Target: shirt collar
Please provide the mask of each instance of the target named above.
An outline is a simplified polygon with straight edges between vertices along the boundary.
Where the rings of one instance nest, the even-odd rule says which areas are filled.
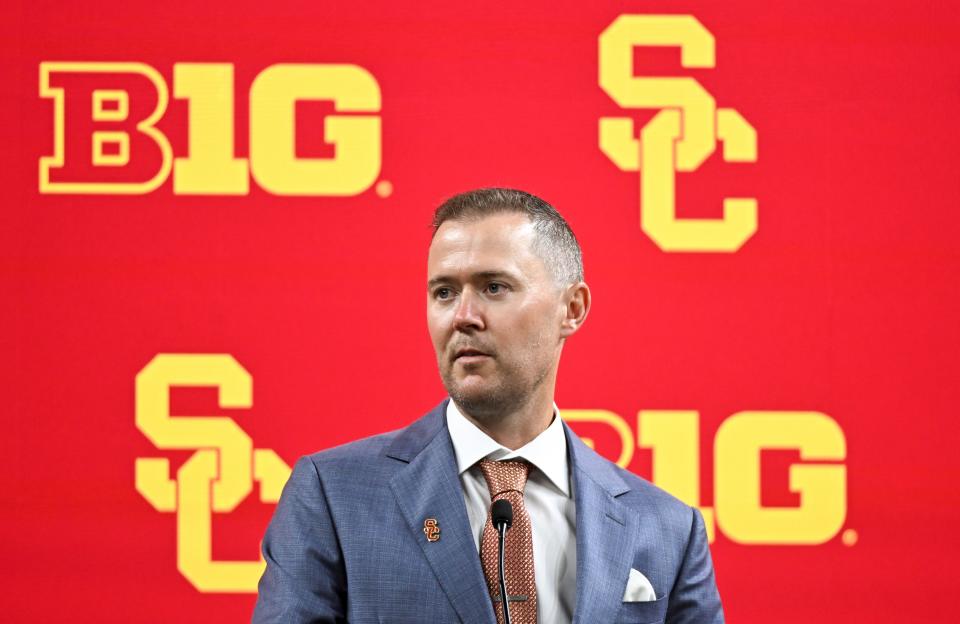
[[[556,488],[569,498],[570,492],[566,440],[558,408],[554,404],[554,417],[549,427],[527,444],[515,451],[505,448],[490,437],[462,414],[451,399],[446,407],[446,419],[458,466],[458,473],[461,474],[485,457],[496,461],[522,458],[538,468]]]

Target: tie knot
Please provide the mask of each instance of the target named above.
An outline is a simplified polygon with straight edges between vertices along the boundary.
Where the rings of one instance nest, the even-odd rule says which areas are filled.
[[[495,500],[502,494],[509,491],[516,491],[522,494],[529,474],[530,464],[523,461],[493,461],[484,459],[479,462],[480,468],[486,480],[491,496],[491,500]]]

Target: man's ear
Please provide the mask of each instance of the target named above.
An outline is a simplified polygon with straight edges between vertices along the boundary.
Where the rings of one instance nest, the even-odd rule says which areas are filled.
[[[564,310],[564,316],[561,325],[560,336],[566,338],[574,334],[583,324],[589,312],[591,304],[591,295],[589,287],[585,282],[581,281],[567,287],[563,294]]]

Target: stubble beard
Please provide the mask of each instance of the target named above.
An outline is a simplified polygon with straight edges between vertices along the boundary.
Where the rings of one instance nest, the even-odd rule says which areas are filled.
[[[498,371],[496,383],[488,383],[485,387],[466,390],[455,377],[454,372],[455,362],[446,368],[441,368],[441,378],[445,388],[452,399],[460,409],[484,425],[494,427],[526,405],[549,374],[549,366],[541,365],[531,381],[524,370],[536,365],[532,362],[508,366]]]

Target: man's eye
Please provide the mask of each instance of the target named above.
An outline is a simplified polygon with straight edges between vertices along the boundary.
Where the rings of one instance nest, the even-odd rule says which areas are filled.
[[[434,291],[434,297],[439,300],[444,300],[448,298],[451,293],[449,288],[439,288]]]
[[[505,286],[501,284],[497,283],[492,283],[487,286],[488,291],[492,294],[499,294],[505,290]]]

